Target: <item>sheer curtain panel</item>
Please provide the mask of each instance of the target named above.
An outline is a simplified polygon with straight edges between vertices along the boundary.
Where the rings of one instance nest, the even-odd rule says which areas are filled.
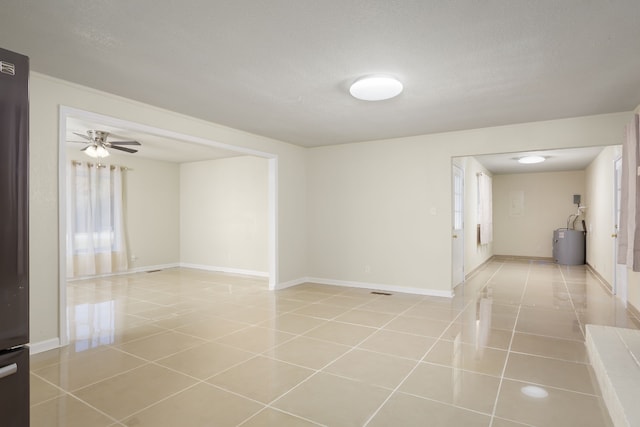
[[[66,237],[67,255],[67,277],[71,278],[104,274],[128,270],[123,208],[123,172],[121,167],[100,165],[74,161],[67,167],[67,233]]]

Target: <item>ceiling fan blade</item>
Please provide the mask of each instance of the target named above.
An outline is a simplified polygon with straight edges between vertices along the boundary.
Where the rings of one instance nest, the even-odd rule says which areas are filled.
[[[109,144],[114,145],[135,145],[140,146],[141,144],[140,142],[132,140],[127,140],[129,141],[109,141]]]
[[[68,141],[66,142],[73,143],[84,144],[88,144],[92,142],[89,141]]]
[[[73,132],[73,134],[83,138],[89,141],[93,141],[92,138],[91,138],[88,136],[87,135],[75,132]]]
[[[124,147],[116,146],[111,146],[110,148],[118,150],[123,151],[130,153],[136,153],[138,150],[128,148]]]
[[[81,149],[80,151],[84,151],[93,146],[92,144],[90,145],[88,145]]]

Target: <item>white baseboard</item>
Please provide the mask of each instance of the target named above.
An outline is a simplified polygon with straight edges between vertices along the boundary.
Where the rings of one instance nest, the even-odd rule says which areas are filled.
[[[299,285],[305,283],[309,282],[309,278],[305,277],[301,277],[303,278],[294,279],[289,281],[276,284],[275,288],[273,289],[278,290],[279,290]]]
[[[34,343],[29,343],[30,356],[36,354],[57,348],[61,347],[59,337],[51,339]]]
[[[234,268],[205,265],[194,264],[188,263],[180,263],[179,266],[185,268],[189,268],[201,270],[218,272],[251,276],[262,277],[269,277],[269,273],[261,271],[250,270]]]
[[[331,279],[312,277],[305,277],[281,284],[277,285],[276,289],[282,289],[304,283],[315,283],[334,286],[349,287],[356,288],[377,290],[389,292],[405,293],[412,294],[429,296],[444,297],[450,298],[454,296],[453,290],[441,290],[407,287],[383,284],[364,282],[348,281]]]
[[[180,267],[180,263],[169,263],[167,264],[155,265],[138,267],[129,269],[127,272],[120,274],[136,273],[143,272],[147,272],[156,270],[160,270]]]
[[[147,266],[143,266],[129,269],[125,271],[102,274],[99,275],[85,276],[74,278],[68,278],[67,281],[70,282],[89,279],[96,278],[100,278],[116,276],[137,273],[152,271],[157,270],[180,267],[180,263],[171,263],[167,264],[155,265]]]

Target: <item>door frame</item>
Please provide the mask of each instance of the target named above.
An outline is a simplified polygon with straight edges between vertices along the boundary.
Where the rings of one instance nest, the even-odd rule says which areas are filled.
[[[626,306],[628,294],[628,287],[627,268],[626,264],[618,264],[618,236],[620,232],[620,223],[621,197],[620,190],[621,186],[622,162],[622,156],[617,156],[613,162],[613,178],[614,186],[613,191],[614,195],[613,212],[612,211],[614,228],[613,233],[614,238],[613,241],[613,278],[612,293],[618,297]]]
[[[452,163],[452,172],[451,176],[452,182],[452,200],[451,235],[452,243],[451,247],[452,253],[451,273],[452,280],[451,284],[452,288],[464,282],[465,278],[465,223],[464,219],[465,211],[465,169],[457,164]],[[460,229],[456,228],[456,198],[455,177],[458,172],[461,179],[460,206]],[[459,255],[462,272],[462,279],[456,283],[455,267],[456,265],[456,247],[458,245],[462,248]],[[460,243],[454,244],[454,239],[460,239]],[[460,230],[460,232],[456,235],[454,230]]]

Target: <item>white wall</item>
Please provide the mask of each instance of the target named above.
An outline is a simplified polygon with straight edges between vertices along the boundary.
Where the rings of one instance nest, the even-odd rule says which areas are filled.
[[[300,147],[240,131],[151,106],[32,72],[30,77],[30,314],[31,343],[54,345],[59,337],[59,246],[58,190],[59,110],[61,105],[110,116],[154,127],[235,146],[270,153],[277,156],[278,169],[277,182],[278,204],[277,235],[278,241],[276,278],[278,282],[296,281],[305,276],[307,270],[305,150]]]
[[[183,264],[250,274],[268,274],[268,196],[268,163],[266,159],[249,156],[180,164],[180,257]]]
[[[429,180],[438,180],[437,173],[433,173],[421,159],[422,148],[418,145],[392,151],[386,144],[362,144],[351,144],[311,150],[308,165],[308,207],[310,276],[316,278],[414,288],[431,288],[431,283],[425,283],[425,272],[430,250],[439,236],[429,236],[427,223],[431,221],[427,191],[420,191]],[[450,179],[450,172],[446,172],[444,179]]]
[[[124,173],[125,221],[127,229],[127,246],[129,253],[129,269],[132,270],[180,263],[179,242],[179,220],[180,216],[179,197],[179,164],[141,158],[136,155],[113,153],[101,163],[125,166],[130,169]],[[67,149],[67,160],[90,161],[93,160],[79,151],[80,145],[78,149]]]
[[[308,213],[309,273],[311,277],[337,281],[348,281],[364,284],[369,283],[439,292],[451,292],[451,157],[494,153],[619,144],[624,134],[624,126],[630,113],[613,114],[524,124],[316,148],[308,149]],[[565,223],[567,214],[545,232],[548,252],[546,256],[550,256],[551,231]],[[494,254],[498,252],[494,241]]]
[[[484,173],[491,176],[492,174],[481,164],[474,157],[463,157],[454,159],[455,163],[462,167],[465,173],[464,194],[464,270],[466,276],[493,256],[493,242],[483,245],[479,245],[477,235],[478,213],[478,173]]]
[[[493,175],[493,198],[494,254],[501,255],[540,257],[551,257],[553,230],[566,227],[568,216],[577,212],[577,206],[573,204],[573,194],[585,195],[585,171],[521,174]],[[519,194],[524,196],[524,209],[514,208]],[[576,224],[576,229],[583,229],[579,218]]]
[[[586,170],[586,196],[583,204],[587,207],[586,214],[587,232],[587,263],[605,279],[609,285],[613,287],[615,269],[613,255],[615,240],[610,236],[615,232],[614,211],[615,196],[614,191],[614,162],[621,154],[621,146],[614,146],[605,148]]]

